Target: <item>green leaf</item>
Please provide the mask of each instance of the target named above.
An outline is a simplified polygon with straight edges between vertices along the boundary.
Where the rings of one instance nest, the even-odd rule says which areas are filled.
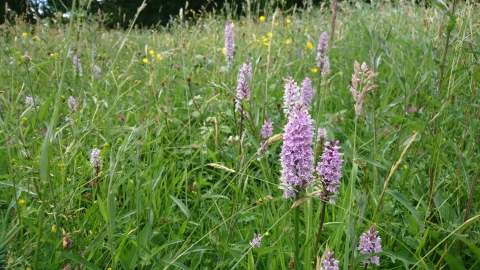
[[[380,162],[367,158],[359,158],[361,157],[357,158],[359,162],[360,161],[365,162],[370,164],[378,168],[382,169],[386,169]]]
[[[137,248],[135,245],[131,248],[125,252],[123,252],[126,242],[129,237],[129,232],[131,228],[132,223],[130,223],[125,229],[123,236],[121,238],[120,243],[116,249],[116,253],[114,262],[118,262],[119,260],[120,255],[121,257],[120,262],[125,269],[131,269],[130,265],[135,265],[136,261],[133,263],[129,260],[124,259],[126,258],[130,258],[130,257],[132,253],[137,254]],[[127,257],[126,254],[130,254]]]
[[[358,168],[358,164],[353,162],[350,177],[345,195],[342,205],[342,207],[339,215],[340,219],[346,222],[345,229],[346,235],[344,249],[344,255],[343,268],[348,269],[350,257],[350,245],[355,237],[353,230],[352,213],[351,214],[354,192],[354,188],[357,180]],[[336,231],[336,238],[339,243],[341,238],[341,234],[344,228],[340,227]],[[337,243],[334,240],[333,243]]]
[[[199,269],[199,266],[202,260],[203,255],[204,251],[202,250],[198,252],[197,252],[194,257],[193,257],[191,262],[190,269]]]
[[[49,116],[51,113],[47,112],[52,108],[52,102],[54,105],[54,102],[56,94],[54,91],[46,101],[45,101],[40,109],[39,114],[39,119],[45,119],[45,117],[48,113]]]
[[[187,218],[188,219],[190,218],[190,214],[188,209],[184,203],[180,200],[177,198],[171,195],[170,196],[170,197],[177,205],[180,209],[185,215]]]
[[[228,134],[232,133],[231,128],[229,126],[221,125],[219,128],[220,131]]]
[[[363,254],[356,257],[354,261],[354,266],[355,266],[364,260],[371,258],[373,256],[379,256],[381,261],[382,260],[382,256],[386,256],[391,258],[394,263],[396,261],[394,260],[399,260],[403,262],[404,266],[408,269],[408,266],[417,263],[417,260],[409,256],[411,255],[408,251],[404,250],[398,252],[394,252],[389,250],[384,250],[384,251],[376,253],[367,254]]]
[[[13,182],[0,181],[0,185],[12,187],[15,187],[18,191],[25,192],[33,196],[37,196],[37,194],[29,188],[25,187],[21,185],[12,183]]]
[[[395,190],[387,190],[386,193],[391,195],[392,196],[405,207],[407,208],[414,218],[421,230],[422,233],[425,230],[423,222],[420,218],[420,217],[414,206],[410,203],[410,201],[399,192]]]
[[[218,247],[220,247],[224,250],[222,251],[226,251],[232,256],[228,256],[232,259],[232,263],[234,261],[240,265],[241,265],[241,268],[239,269],[248,269],[248,263],[243,260],[243,256],[242,252],[236,249],[232,248],[230,248],[227,244],[221,243],[219,243]]]
[[[150,236],[151,229],[153,222],[153,213],[150,209],[148,221],[147,222],[142,230],[139,235],[138,242],[140,247],[146,246],[148,238],[149,234]]]
[[[253,255],[251,249],[248,253],[248,268],[246,269],[255,269],[255,265]]]
[[[108,213],[108,223],[110,227],[110,233],[111,231],[112,235],[115,230],[116,221],[115,223],[116,212],[115,195],[111,193],[110,193],[108,197],[107,209]]]
[[[108,224],[108,218],[104,202],[103,201],[100,196],[99,198],[98,196],[97,200],[97,204],[99,208],[100,212],[102,215],[102,216],[107,224]]]
[[[276,252],[280,253],[284,251],[283,250],[281,247],[275,246],[271,246],[269,247],[263,247],[260,249],[259,250],[258,255],[259,257],[265,254],[271,254],[272,252]]]
[[[215,250],[213,248],[206,246],[195,246],[193,247],[188,249],[187,251],[183,252],[183,255],[191,253],[200,252]]]
[[[402,102],[403,102],[405,96],[403,95],[401,95],[389,104],[385,106],[385,107],[381,109],[380,114],[384,114],[391,108]]]
[[[476,243],[469,240],[464,237],[459,235],[455,235],[455,237],[456,237],[464,243],[477,257],[478,258],[480,258],[480,248],[479,248],[474,244]]]
[[[436,250],[437,254],[441,255],[439,256],[444,256],[444,258],[448,265],[450,269],[460,270],[464,270],[466,269],[461,260],[452,254],[451,253],[450,251],[445,254],[445,251],[441,250]]]
[[[433,3],[434,4],[444,10],[448,9],[447,8],[444,3],[438,0],[434,0],[432,1]]]
[[[408,268],[408,265],[415,264],[416,264],[418,260],[414,258],[411,257],[412,254],[406,250],[402,250],[398,252],[394,252],[390,250],[384,250],[384,251],[380,253],[380,255],[384,254],[392,259],[392,261],[398,260],[402,261],[406,268]]]
[[[160,260],[163,262],[170,266],[170,265],[173,266],[177,267],[177,268],[186,270],[190,270],[190,268],[181,263],[175,261],[171,261],[163,259],[164,260]],[[165,269],[167,269],[166,267]],[[168,269],[170,269],[169,267]]]
[[[12,229],[9,229],[8,233],[0,238],[0,249],[1,249],[5,246],[7,242],[9,242],[12,238],[18,231],[21,227],[22,226],[16,226]]]
[[[424,246],[426,242],[427,236],[429,235],[429,231],[430,229],[431,228],[427,227],[426,231],[425,231],[421,240],[415,252],[415,253],[417,257],[420,253],[420,252]]]
[[[185,240],[179,239],[175,239],[177,240],[171,240],[166,242],[161,246],[158,248],[154,250],[150,253],[148,259],[147,257],[147,261],[148,261],[152,260],[155,256],[155,255],[159,253],[163,250],[167,248],[168,246],[183,242]]]
[[[223,199],[230,200],[230,198],[224,195],[216,194],[204,194],[200,197],[202,197],[202,199]]]
[[[73,253],[62,253],[63,258],[64,257],[72,260],[87,268],[87,269],[96,270],[101,270],[101,268],[88,261],[80,256],[72,254]]]

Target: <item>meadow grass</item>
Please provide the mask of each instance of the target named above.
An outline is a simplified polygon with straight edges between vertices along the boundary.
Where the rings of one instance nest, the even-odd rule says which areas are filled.
[[[426,8],[403,2],[392,4],[339,3],[332,46],[328,52],[332,73],[322,78],[315,59],[319,35],[326,30],[330,35],[331,13],[325,8],[297,8],[282,12],[267,6],[265,10],[245,9],[245,16],[234,17],[231,6],[214,14],[196,13],[170,21],[169,27],[117,29],[106,29],[98,16],[78,16],[67,23],[43,21],[31,26],[19,20],[3,26],[0,55],[0,157],[1,216],[0,265],[9,269],[68,269],[80,266],[90,269],[284,269],[312,269],[327,251],[334,251],[342,269],[476,269],[480,267],[479,200],[475,195],[479,166],[480,112],[478,95],[480,27],[478,3],[460,3],[451,15],[440,5]],[[318,254],[313,254],[323,203],[309,191],[297,201],[284,199],[279,188],[281,135],[288,120],[283,111],[283,87],[288,76],[300,83],[306,76],[311,77],[316,94],[311,112],[315,127],[327,128],[327,140],[339,140],[343,155],[343,177],[336,204],[327,203]],[[362,112],[357,118],[349,83],[355,61],[364,62],[378,75],[374,82],[380,87],[367,94]],[[357,249],[361,234],[375,223],[381,239],[380,266],[363,265],[362,261],[373,255],[360,255]],[[237,79],[243,62],[252,61],[251,98],[242,103],[245,113],[241,121],[234,102]],[[224,30],[228,20],[234,21],[235,54],[233,64],[228,67],[224,53]],[[261,125],[272,118],[275,137],[264,154],[257,154],[262,144]],[[300,233],[294,238],[294,212],[299,214]],[[262,238],[260,248],[249,245],[256,233]],[[100,157],[91,161],[91,152],[100,148]],[[316,165],[322,152],[315,152]],[[293,262],[296,245],[298,260]]]

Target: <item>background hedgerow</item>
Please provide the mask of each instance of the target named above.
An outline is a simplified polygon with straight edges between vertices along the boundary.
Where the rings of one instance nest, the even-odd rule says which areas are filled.
[[[81,265],[89,269],[286,269],[296,266],[307,270],[328,263],[344,269],[364,268],[363,261],[379,262],[378,269],[407,268],[477,269],[480,264],[477,184],[479,165],[479,63],[480,25],[478,4],[470,1],[456,5],[447,1],[448,9],[440,3],[427,9],[405,2],[391,4],[339,3],[333,46],[327,50],[331,73],[323,75],[316,58],[319,36],[326,31],[330,38],[331,12],[324,8],[292,9],[281,13],[268,6],[260,13],[245,12],[245,17],[229,18],[200,13],[196,21],[171,20],[169,28],[105,30],[97,17],[75,18],[68,25],[44,20],[33,26],[19,20],[3,25],[0,42],[0,210],[0,269],[70,269]],[[328,135],[314,144],[315,164],[320,163],[323,149],[319,141],[340,141],[343,163],[342,176],[334,204],[327,203],[318,253],[313,253],[323,203],[311,187],[299,201],[283,199],[280,184],[282,133],[289,119],[284,115],[283,88],[289,77],[300,83],[310,77],[315,94],[309,109],[315,131],[324,127]],[[378,88],[366,93],[361,113],[356,113],[350,87],[355,61],[368,65]],[[358,248],[360,237],[372,227],[381,239],[382,252],[362,255]],[[245,80],[250,90],[249,100],[236,100],[237,80],[242,64],[251,61],[252,77]],[[226,23],[233,21],[234,58],[229,67],[223,53]],[[301,207],[299,240],[294,244],[293,207]],[[267,121],[273,123],[273,137],[263,138],[262,125]],[[297,261],[293,262],[295,245],[300,245]],[[241,104],[242,112],[234,109]]]

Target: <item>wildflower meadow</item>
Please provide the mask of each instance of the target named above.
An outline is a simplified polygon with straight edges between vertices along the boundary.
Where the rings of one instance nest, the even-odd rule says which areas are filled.
[[[282,10],[276,1],[260,6],[253,0],[240,5],[228,4],[215,12],[189,11],[173,15],[166,26],[140,26],[131,21],[128,28],[106,28],[102,20],[108,15],[81,9],[30,24],[18,17],[0,27],[0,269],[398,269],[480,269],[480,199],[477,185],[480,160],[480,58],[480,4],[476,1],[434,0],[419,4],[414,1],[337,1],[319,6],[305,5]],[[137,16],[149,5],[138,7]]]

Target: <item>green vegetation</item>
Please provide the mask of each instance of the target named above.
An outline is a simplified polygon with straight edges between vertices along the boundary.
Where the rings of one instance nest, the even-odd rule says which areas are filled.
[[[220,12],[228,18],[197,13],[195,22],[181,17],[170,22],[170,28],[150,29],[107,30],[98,15],[72,17],[69,24],[47,22],[30,25],[18,20],[2,27],[0,46],[0,269],[72,269],[81,265],[87,269],[290,269],[312,269],[327,251],[333,251],[341,269],[480,269],[479,202],[476,189],[480,160],[479,62],[480,26],[479,5],[468,1],[446,10],[441,4],[425,9],[409,3],[373,5],[361,3],[339,3],[333,45],[328,51],[332,73],[323,78],[316,62],[318,39],[325,30],[330,35],[331,11],[324,8],[293,9],[283,13],[267,6],[261,13],[245,11],[246,16],[234,19],[235,60],[229,68],[224,53],[224,28],[234,12],[227,6]],[[261,127],[265,120],[272,119],[275,134],[283,133],[288,120],[282,107],[284,83],[290,75],[299,85],[307,75],[312,79],[315,95],[311,112],[315,127],[326,127],[328,140],[338,140],[343,158],[343,176],[335,204],[325,203],[325,220],[316,255],[314,250],[323,204],[311,187],[299,200],[283,199],[280,183],[282,137],[271,139],[264,155],[257,154],[262,144]],[[350,87],[354,61],[365,62],[378,76],[373,83],[380,86],[366,95],[362,111],[357,118]],[[359,237],[375,223],[381,239],[380,266],[361,263],[372,255],[359,255]],[[246,60],[252,61],[251,98],[241,103],[246,113],[241,118],[234,102],[239,71]],[[321,145],[315,145],[315,165],[321,160]],[[249,244],[257,233],[261,238],[261,248]],[[299,235],[294,238],[295,214],[299,214]],[[93,149],[100,149],[100,156],[92,161]]]

